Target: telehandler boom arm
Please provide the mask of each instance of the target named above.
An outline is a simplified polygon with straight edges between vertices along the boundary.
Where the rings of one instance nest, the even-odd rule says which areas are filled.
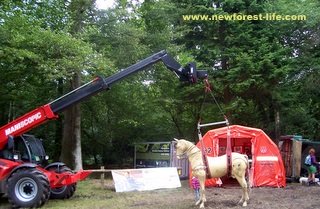
[[[74,90],[49,103],[35,109],[1,127],[0,128],[0,150],[4,148],[8,141],[9,136],[15,137],[27,132],[48,120],[55,119],[59,116],[57,114],[69,107],[76,104],[81,101],[102,91],[110,89],[111,85],[119,81],[132,74],[147,68],[147,67],[156,63],[162,61],[166,67],[175,73],[181,81],[192,83],[196,83],[198,78],[203,78],[207,77],[207,71],[197,71],[196,67],[194,63],[190,63],[183,67],[165,51],[163,50],[148,57],[125,69],[124,69],[117,73],[106,78],[102,77],[98,77]]]

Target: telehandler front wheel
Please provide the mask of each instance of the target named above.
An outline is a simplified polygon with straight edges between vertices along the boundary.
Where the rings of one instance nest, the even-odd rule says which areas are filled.
[[[14,172],[8,179],[8,199],[11,204],[13,208],[33,208],[40,207],[46,203],[49,198],[50,194],[50,189],[49,182],[46,176],[40,171],[35,168],[21,168]]]
[[[62,186],[62,187],[55,188],[51,188],[51,192],[50,197],[52,199],[68,199],[73,196],[75,191],[76,191],[76,183],[74,183],[74,184]],[[53,171],[57,173],[67,173],[71,174],[73,173],[71,169],[68,167],[64,165],[62,166],[58,166],[52,167],[48,170],[51,171]]]

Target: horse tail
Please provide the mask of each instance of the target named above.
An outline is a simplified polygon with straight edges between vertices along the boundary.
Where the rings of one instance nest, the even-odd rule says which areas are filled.
[[[249,159],[247,155],[244,155],[246,159],[246,164],[247,164],[246,169],[246,173],[245,177],[246,176],[245,178],[247,183],[248,192],[250,192],[251,188],[250,181],[250,170]]]
[[[249,177],[249,160],[247,155],[244,155],[244,156],[246,160],[246,177]]]

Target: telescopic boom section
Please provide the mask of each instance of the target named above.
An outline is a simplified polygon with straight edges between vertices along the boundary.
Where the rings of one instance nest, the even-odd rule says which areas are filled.
[[[132,74],[142,70],[160,61],[162,61],[166,67],[175,73],[181,81],[192,83],[196,83],[198,78],[203,78],[207,77],[207,71],[197,71],[196,67],[194,63],[190,63],[183,67],[164,50],[150,56],[127,68],[122,70],[119,72],[106,78],[98,77],[74,90],[53,101],[30,112],[20,117],[0,128],[0,150],[4,148],[8,140],[9,135],[14,137],[25,133],[48,120],[58,118],[58,113],[75,104],[102,91],[110,89],[111,85],[119,81]]]

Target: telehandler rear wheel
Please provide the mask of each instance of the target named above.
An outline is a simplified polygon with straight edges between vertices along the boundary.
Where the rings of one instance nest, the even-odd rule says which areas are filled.
[[[69,185],[68,185],[61,187],[55,188],[51,188],[51,192],[50,197],[52,199],[68,199],[73,196],[75,191],[76,191],[76,183],[73,184]],[[72,173],[72,170],[66,166],[58,166],[56,167],[52,167],[48,170],[58,173]]]
[[[40,207],[46,203],[49,198],[50,194],[50,189],[49,182],[46,176],[40,171],[35,168],[21,168],[14,172],[8,179],[8,199],[11,204],[13,208],[33,208]]]

